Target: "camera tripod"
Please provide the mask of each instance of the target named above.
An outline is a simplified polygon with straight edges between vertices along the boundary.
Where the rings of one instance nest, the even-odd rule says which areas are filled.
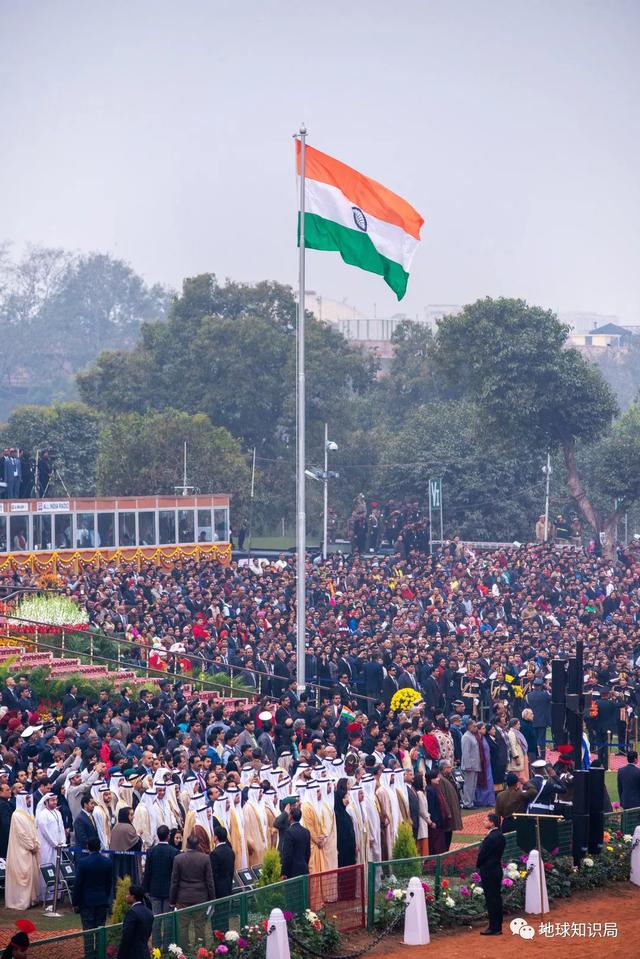
[[[49,475],[45,487],[40,494],[40,451],[37,450],[34,474],[34,481],[32,489],[32,498],[38,498],[42,499],[46,497],[50,490],[57,482],[65,493],[67,497],[72,498],[63,476],[62,473],[55,464],[51,465]]]

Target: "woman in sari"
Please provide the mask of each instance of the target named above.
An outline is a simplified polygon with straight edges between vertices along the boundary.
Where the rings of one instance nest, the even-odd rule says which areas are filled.
[[[481,770],[478,774],[475,796],[475,805],[483,807],[489,806],[493,807],[495,803],[495,792],[491,769],[490,754],[489,746],[486,739],[486,725],[483,723],[479,723],[475,735],[478,742],[481,764]]]

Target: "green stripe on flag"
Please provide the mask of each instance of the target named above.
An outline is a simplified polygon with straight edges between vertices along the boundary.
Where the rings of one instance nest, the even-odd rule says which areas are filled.
[[[341,713],[340,715],[340,719],[345,719],[351,722],[355,719],[355,714],[346,708],[347,707],[342,707]]]
[[[338,251],[345,262],[370,272],[383,276],[386,282],[401,300],[405,294],[409,275],[400,264],[381,255],[374,245],[369,235],[361,231],[351,229],[315,214],[305,213],[305,248],[327,251]],[[299,228],[300,214],[298,214],[298,246],[299,244]]]

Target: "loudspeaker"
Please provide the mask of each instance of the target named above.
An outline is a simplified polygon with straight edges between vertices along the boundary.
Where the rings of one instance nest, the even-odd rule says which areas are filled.
[[[604,812],[592,812],[589,816],[588,847],[589,853],[599,855],[602,850],[604,839]]]
[[[605,773],[604,768],[594,767],[588,771],[588,794],[589,816],[588,851],[593,854],[599,854],[602,848],[604,828],[604,811]]]
[[[564,702],[551,702],[551,723],[552,737],[556,745],[564,744],[566,739],[565,724],[565,707]]]
[[[572,849],[574,864],[578,865],[587,852],[589,843],[589,773],[583,769],[574,771],[573,814],[572,818],[573,826]]]
[[[588,770],[588,808],[590,813],[594,812],[598,813],[603,812],[604,806],[605,768],[593,767]]]
[[[552,697],[552,702],[564,703],[564,699],[566,690],[567,678],[567,672],[564,660],[555,659],[551,661],[552,681],[551,689]]]

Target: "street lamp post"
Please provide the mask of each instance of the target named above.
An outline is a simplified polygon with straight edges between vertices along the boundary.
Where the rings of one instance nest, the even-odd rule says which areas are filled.
[[[323,560],[327,559],[328,552],[327,548],[328,538],[328,481],[329,477],[328,464],[328,455],[329,451],[335,451],[339,448],[335,442],[329,441],[328,436],[328,424],[324,423],[324,468],[323,472],[324,490],[323,532],[323,539],[322,556]]]

